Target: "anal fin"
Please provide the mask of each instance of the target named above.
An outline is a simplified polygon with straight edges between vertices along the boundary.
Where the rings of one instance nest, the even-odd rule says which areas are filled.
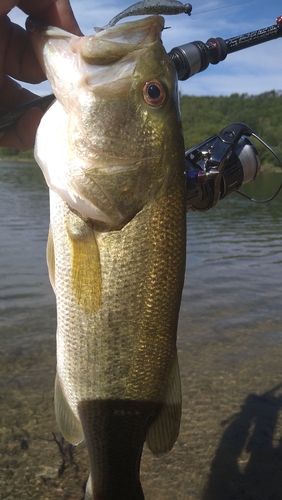
[[[92,486],[91,473],[88,478],[85,491],[85,495],[84,500],[93,500]]]
[[[54,247],[53,236],[51,227],[50,225],[49,230],[47,243],[46,252],[46,256],[49,275],[50,282],[53,288],[53,289],[55,293],[55,256]]]
[[[176,352],[168,385],[167,392],[160,411],[150,427],[147,434],[146,442],[151,452],[156,456],[166,453],[171,450],[174,445],[179,433],[182,401],[180,375],[177,354]]]
[[[72,444],[75,445],[79,444],[84,438],[82,427],[80,421],[73,412],[63,392],[63,391],[59,377],[57,373],[55,383],[55,409],[56,419],[60,430],[65,439]]]

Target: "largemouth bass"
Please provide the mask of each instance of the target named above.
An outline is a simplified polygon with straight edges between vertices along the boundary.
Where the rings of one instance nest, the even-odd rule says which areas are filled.
[[[35,154],[50,189],[50,230],[47,247],[47,256],[50,279],[55,291],[57,306],[57,372],[55,386],[55,412],[60,431],[70,443],[77,444],[85,438],[90,460],[90,475],[85,498],[99,500],[139,500],[144,498],[139,477],[140,462],[144,441],[155,455],[169,451],[177,440],[181,413],[181,390],[176,345],[177,324],[185,269],[185,210],[184,146],[179,112],[175,69],[160,41],[165,20],[158,15],[122,24],[86,37],[78,37],[53,27],[45,29],[29,22],[31,37],[57,99],[42,119],[37,136]]]

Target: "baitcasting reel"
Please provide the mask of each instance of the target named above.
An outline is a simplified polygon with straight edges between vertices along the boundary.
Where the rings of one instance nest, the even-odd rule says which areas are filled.
[[[234,191],[251,200],[260,203],[264,203],[273,200],[282,187],[282,182],[278,189],[272,197],[266,200],[258,200],[251,198],[237,190],[244,184],[248,182],[253,181],[258,177],[260,170],[260,157],[255,147],[248,137],[253,136],[267,148],[275,157],[282,169],[282,164],[275,151],[271,148],[254,133],[251,128],[242,123],[235,123],[225,128],[218,134],[213,136],[195,147],[188,150],[185,154],[186,177],[187,203],[187,210],[202,211],[207,211],[216,205],[219,200],[221,200]]]

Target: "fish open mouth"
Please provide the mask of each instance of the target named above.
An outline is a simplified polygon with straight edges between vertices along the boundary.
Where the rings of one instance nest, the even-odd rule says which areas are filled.
[[[80,52],[82,59],[94,65],[103,65],[110,64],[120,59],[129,53],[151,44],[158,40],[161,41],[161,33],[164,28],[164,18],[160,16],[152,16],[133,22],[128,22],[106,29],[102,29],[97,33],[93,35],[79,37],[57,27],[49,26],[45,26],[39,21],[32,17],[27,18],[26,28],[33,43],[39,60],[46,72],[51,71],[48,59],[52,60],[53,65],[56,53],[61,52],[64,48],[64,57],[67,58],[72,54]]]

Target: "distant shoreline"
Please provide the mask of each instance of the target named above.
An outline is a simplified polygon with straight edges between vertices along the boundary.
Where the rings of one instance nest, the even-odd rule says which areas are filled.
[[[16,154],[15,156],[1,157],[0,158],[0,165],[2,162],[21,163],[34,163],[36,166],[37,164],[34,158],[20,157],[19,158]]]
[[[0,157],[0,166],[2,162],[19,163],[31,163],[35,165],[37,165],[37,164],[34,158],[29,158],[15,155],[15,156]],[[282,171],[279,167],[272,164],[266,164],[262,166],[260,174],[261,173],[281,173]]]

